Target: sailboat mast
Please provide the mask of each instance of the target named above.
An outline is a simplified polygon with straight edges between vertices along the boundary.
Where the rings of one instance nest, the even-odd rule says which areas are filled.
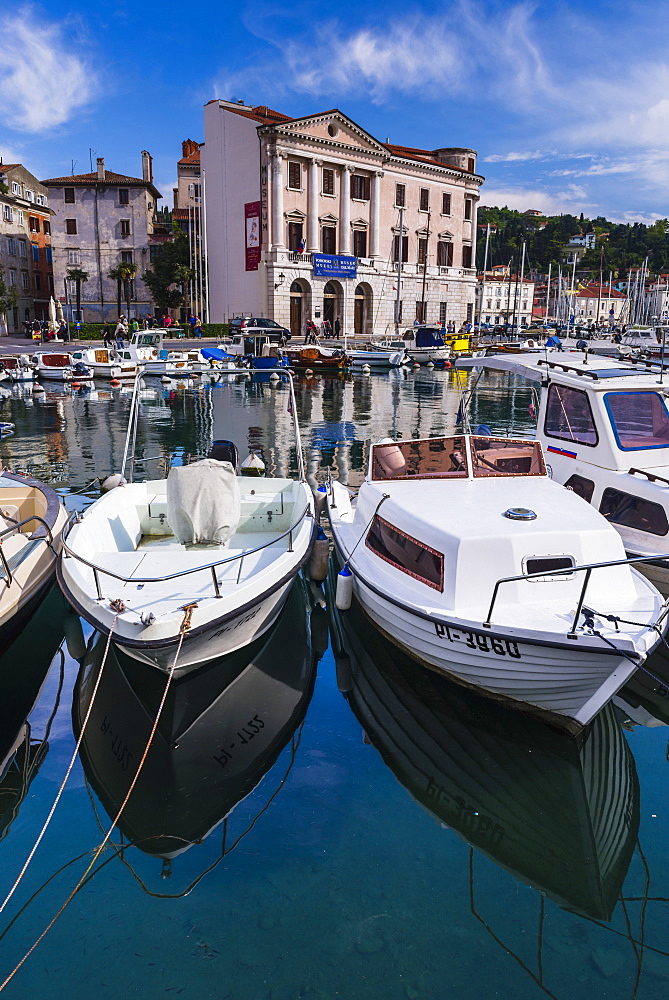
[[[552,262],[549,262],[548,276],[546,290],[546,302],[544,322],[545,326],[549,321],[549,308],[550,300],[551,280],[551,276]]]
[[[480,335],[481,320],[483,297],[485,290],[489,244],[490,232],[490,223],[488,223],[486,227],[486,237],[484,254],[483,275],[479,298],[478,319],[477,324],[479,335]]]
[[[427,232],[423,265],[422,287],[421,296],[421,323],[425,323],[426,321],[425,296],[426,288],[426,280],[428,256],[428,250],[430,231],[431,212],[428,212],[427,227]]]
[[[403,220],[404,208],[399,208],[399,233],[397,239],[397,292],[395,306],[395,318],[396,336],[400,336],[399,335],[401,300],[401,286],[403,246]]]

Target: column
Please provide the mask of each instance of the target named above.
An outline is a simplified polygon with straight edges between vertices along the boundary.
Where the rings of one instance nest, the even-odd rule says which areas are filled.
[[[369,253],[371,258],[380,256],[380,196],[381,178],[383,175],[383,171],[376,171],[372,173],[371,194],[370,223],[370,242]]]
[[[340,223],[339,246],[339,253],[347,255],[351,253],[350,199],[350,177],[355,167],[348,165],[344,165],[341,170],[340,189],[340,202],[339,217]]]
[[[322,160],[314,158],[309,162],[308,177],[307,233],[307,251],[312,252],[319,252],[318,225],[319,183],[319,169],[322,164]]]
[[[276,151],[272,154],[271,167],[272,191],[272,245],[277,248],[285,248],[283,197],[284,182],[283,171],[283,152]]]

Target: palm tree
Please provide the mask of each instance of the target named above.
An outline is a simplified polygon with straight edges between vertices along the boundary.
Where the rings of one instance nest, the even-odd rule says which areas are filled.
[[[89,279],[89,273],[81,268],[76,267],[70,268],[66,271],[66,278],[70,281],[74,281],[76,285],[76,308],[77,320],[81,320],[81,284]]]
[[[121,310],[121,285],[123,286],[124,294],[127,308],[126,315],[128,322],[130,318],[130,306],[133,289],[133,282],[137,273],[137,265],[130,262],[122,262],[115,268],[109,272],[109,276],[117,281],[119,315]]]
[[[122,310],[122,282],[123,280],[120,266],[117,267],[110,270],[108,274],[109,278],[117,282],[117,318],[120,318]]]

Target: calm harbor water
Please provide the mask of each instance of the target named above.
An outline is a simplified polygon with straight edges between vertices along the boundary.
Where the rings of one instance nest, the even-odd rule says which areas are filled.
[[[0,902],[8,894],[45,823],[80,738],[81,749],[35,857],[0,917],[0,982],[10,975],[83,879],[83,884],[3,991],[8,1000],[139,997],[190,1000],[353,1000],[578,997],[665,1000],[669,992],[669,950],[665,930],[669,906],[668,699],[651,681],[631,693],[664,725],[633,726],[622,710],[610,706],[577,742],[420,669],[373,632],[355,610],[327,621],[298,585],[273,632],[242,653],[207,666],[172,687],[140,777],[106,845],[99,850],[127,794],[163,694],[164,678],[106,647],[52,592],[0,661]],[[369,442],[388,435],[422,436],[453,431],[460,400],[455,373],[422,370],[417,373],[301,380],[296,385],[298,416],[312,482],[331,472],[353,485],[361,481]],[[38,396],[19,388],[0,397],[0,419],[16,423],[16,434],[0,441],[1,461],[55,485],[71,509],[83,509],[97,494],[90,481],[120,469],[131,391],[54,389]],[[296,473],[287,389],[265,383],[150,386],[142,394],[138,452],[151,475],[186,457],[206,454],[212,436],[232,438],[241,450],[262,446],[270,471]],[[499,432],[532,433],[530,386],[516,380],[511,394],[500,392],[504,377],[490,374],[478,393],[472,419]],[[669,664],[659,658],[653,668],[669,677]]]

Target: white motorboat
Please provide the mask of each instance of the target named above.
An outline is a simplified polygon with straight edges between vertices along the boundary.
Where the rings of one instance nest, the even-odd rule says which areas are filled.
[[[2,355],[0,358],[0,371],[6,380],[13,383],[22,382],[33,382],[36,377],[35,367],[31,362],[29,356],[25,354],[19,355]]]
[[[547,475],[539,443],[461,434],[449,437],[379,443],[372,446],[368,474],[356,497],[339,482],[328,483],[327,504],[338,557],[352,575],[353,592],[370,618],[389,637],[416,659],[497,697],[508,699],[575,729],[588,723],[645,660],[667,627],[667,609],[655,587],[628,564],[620,537],[604,518],[573,493],[562,491]]]
[[[483,367],[518,375],[542,384],[536,434],[543,447],[551,476],[583,497],[604,515],[620,533],[629,557],[645,557],[648,561],[639,567],[665,594],[669,594],[669,565],[659,557],[669,551],[669,413],[667,402],[669,375],[652,362],[635,363],[600,357],[590,358],[582,352],[578,354],[552,354],[549,359],[531,356],[511,358],[491,357],[478,361],[459,360],[458,367]]]
[[[352,349],[348,346],[345,347],[345,352],[351,363],[355,367],[367,365],[371,368],[396,368],[410,363],[411,359],[403,347],[398,350],[377,348],[369,344],[365,349]]]
[[[90,506],[67,536],[58,569],[59,584],[75,609],[102,634],[113,633],[114,641],[134,657],[178,676],[197,664],[237,650],[264,633],[272,625],[283,605],[293,580],[309,556],[316,533],[313,496],[305,476],[292,382],[290,390],[300,480],[238,476],[236,450],[232,442],[215,442],[209,458],[188,466],[173,467],[166,479],[117,486]],[[132,439],[132,420],[127,439]]]
[[[71,354],[75,362],[82,362],[92,371],[95,378],[114,380],[119,379],[134,378],[138,373],[140,366],[137,360],[123,359],[119,350],[102,347],[77,350]]]
[[[38,378],[42,379],[67,382],[79,382],[93,379],[94,375],[92,370],[80,360],[75,360],[71,354],[58,352],[39,352],[33,355],[32,360]]]
[[[67,513],[56,492],[50,487],[27,476],[5,472],[0,475],[0,636],[6,641],[34,609],[44,595],[54,576],[57,557],[61,547],[63,530],[67,521]]]

